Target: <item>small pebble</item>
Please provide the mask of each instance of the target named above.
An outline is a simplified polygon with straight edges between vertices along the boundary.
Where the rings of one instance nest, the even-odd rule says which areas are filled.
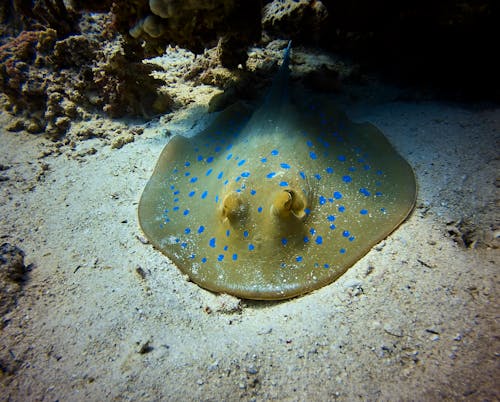
[[[254,366],[250,366],[247,370],[248,375],[249,374],[252,374],[253,375],[258,373],[258,371]]]

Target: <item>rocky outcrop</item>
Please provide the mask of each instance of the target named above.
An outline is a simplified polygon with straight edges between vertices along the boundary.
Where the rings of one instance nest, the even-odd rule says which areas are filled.
[[[150,51],[159,46],[163,50],[167,44],[174,43],[198,53],[202,52],[206,48],[215,47],[219,42],[220,54],[220,61],[223,66],[233,68],[240,64],[244,64],[246,60],[246,48],[260,38],[261,25],[260,20],[261,6],[259,1],[233,0],[217,0],[208,2],[201,0],[151,0],[147,9],[143,3],[136,1],[136,9],[130,8],[113,7],[113,12],[118,28],[125,32],[126,28],[132,37],[144,40],[147,47]],[[131,25],[130,20],[135,17],[135,22]]]

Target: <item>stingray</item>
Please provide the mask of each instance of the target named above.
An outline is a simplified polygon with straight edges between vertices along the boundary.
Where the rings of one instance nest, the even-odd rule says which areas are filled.
[[[359,124],[352,122],[328,100],[305,96],[291,96],[288,85],[290,44],[285,52],[284,60],[262,105],[252,113],[241,105],[235,105],[222,112],[208,128],[191,138],[176,136],[165,146],[140,200],[138,212],[141,228],[151,243],[165,254],[194,282],[206,289],[250,299],[284,299],[303,294],[331,283],[402,223],[415,205],[416,183],[412,169],[376,127],[367,123]]]

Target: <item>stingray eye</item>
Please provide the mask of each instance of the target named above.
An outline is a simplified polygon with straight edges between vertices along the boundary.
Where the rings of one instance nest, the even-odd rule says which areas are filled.
[[[292,189],[290,189],[286,191],[290,193],[291,199],[291,204],[290,209],[293,214],[298,218],[301,219],[305,217],[306,215],[305,211],[306,205],[304,195],[297,192]]]
[[[247,207],[239,193],[233,191],[227,194],[223,199],[220,211],[223,221],[229,220],[231,223],[242,222],[246,216],[247,211]]]
[[[288,217],[293,204],[293,200],[292,195],[289,191],[285,190],[279,192],[275,195],[271,209],[272,214],[281,217]]]
[[[273,203],[271,207],[271,213],[276,216],[283,218],[287,218],[292,215],[299,219],[303,219],[306,215],[305,211],[306,205],[305,198],[303,194],[296,191],[292,189],[285,189],[285,190],[278,192],[275,196]]]

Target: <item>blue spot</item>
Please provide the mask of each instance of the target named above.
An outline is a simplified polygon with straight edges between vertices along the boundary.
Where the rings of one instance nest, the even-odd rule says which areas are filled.
[[[349,183],[353,181],[352,180],[351,176],[347,175],[344,175],[342,179],[345,183]]]
[[[361,209],[360,212],[361,215],[366,215],[368,214],[368,210],[364,209]]]
[[[350,237],[349,238],[350,243],[351,242],[355,240],[355,238],[356,237],[352,236]]]
[[[229,181],[227,179],[224,183],[224,185],[227,185]]]
[[[320,245],[323,243],[323,239],[322,236],[318,236],[315,241],[316,241],[317,244]]]
[[[314,160],[317,159],[317,156],[315,152],[310,152],[310,158]]]
[[[201,234],[203,231],[204,233],[205,227],[201,225],[198,229],[197,232],[199,234]]]
[[[222,171],[218,174],[217,178],[220,179],[223,177],[223,172]]]
[[[316,230],[313,228],[312,228],[309,230],[310,234],[314,236],[316,234]]]
[[[175,197],[177,198],[174,198],[173,202],[176,203],[179,201],[179,198]]]
[[[230,160],[232,158],[233,154],[231,153],[227,155],[226,160]]]
[[[207,258],[205,257],[204,256],[201,260],[202,263],[206,263],[207,262]]]
[[[248,247],[249,251],[253,251],[255,248],[256,247],[252,244],[249,244]]]
[[[309,242],[309,238],[306,236],[304,236],[303,241],[304,243],[308,243]]]
[[[321,175],[319,174],[315,174],[314,176],[317,180],[321,180]]]
[[[327,269],[329,268],[329,264],[325,263],[327,264],[324,264],[324,268]]]
[[[192,164],[188,161],[186,162],[185,162],[184,166],[187,167],[188,167]]]
[[[249,177],[250,176],[250,172],[244,172],[240,174],[242,175],[241,176],[245,178]]]
[[[171,185],[170,188],[172,190],[176,187],[173,185]]]
[[[381,170],[377,170],[376,173],[378,175],[383,175],[383,172]]]
[[[205,199],[208,193],[206,190],[201,194],[201,198],[204,199]]]
[[[344,155],[340,155],[339,154],[338,159],[340,162],[344,162],[346,161],[346,157]]]
[[[235,180],[235,182],[237,182],[241,180],[241,176],[238,176]]]
[[[211,156],[207,158],[206,161],[208,163],[210,163],[215,159]]]
[[[320,205],[324,205],[326,202],[326,198],[324,196],[320,196],[319,199],[319,203]]]
[[[178,190],[177,190],[172,194],[177,195],[181,192]]]
[[[371,169],[370,165],[365,164],[364,167],[363,165],[364,170],[370,170]]]
[[[261,213],[263,209],[260,205],[257,210],[258,210],[259,213]]]
[[[183,211],[183,215],[186,216],[190,213],[189,209],[187,209]]]
[[[304,211],[306,215],[309,215],[311,211],[309,208],[305,208]]]
[[[211,238],[209,241],[209,245],[211,248],[215,248],[216,246],[216,238]]]
[[[301,171],[300,173],[299,171],[299,173],[301,177],[301,178],[305,180],[306,178],[306,177],[305,173]]]
[[[302,256],[297,256],[296,259],[297,262],[301,262],[303,260]]]
[[[381,208],[380,211],[385,214],[387,212],[386,209],[387,208]]]
[[[338,251],[342,254],[345,254],[346,253],[346,249],[342,248]]]
[[[215,147],[214,151],[217,153],[221,151],[221,147],[220,146],[216,146],[218,147]]]
[[[290,165],[286,163],[282,163],[280,164],[281,168],[286,169],[290,169]]]
[[[191,191],[188,195],[189,197],[193,197],[195,195],[195,191]]]
[[[370,192],[365,188],[362,188],[358,191],[362,194],[366,196],[370,196]]]
[[[185,234],[189,234],[191,231],[191,229],[189,228],[187,228],[184,230]]]
[[[276,174],[275,172],[270,172],[266,177],[270,179],[274,177]]]
[[[218,255],[218,261],[222,261],[224,259],[224,255],[223,254],[219,254],[221,255]]]
[[[275,149],[276,150],[272,150],[271,152],[271,155],[276,156],[279,154],[279,151]]]
[[[308,147],[312,147],[313,145],[313,144],[309,139],[306,143]]]
[[[333,224],[331,224],[330,227],[331,230],[333,230],[337,227]]]
[[[344,230],[342,234],[344,237],[348,237],[350,236],[350,232],[346,230]]]
[[[208,176],[212,173],[213,169],[208,169],[206,173],[206,176]]]
[[[248,237],[249,234],[248,231],[245,230],[243,233],[243,235],[245,238]]]
[[[384,194],[382,192],[378,191],[374,194],[377,196],[381,196]]]
[[[224,251],[227,251],[228,250],[228,246],[226,244],[223,248]]]
[[[187,246],[187,243],[183,242],[182,244],[181,242],[181,247],[184,248],[188,247]]]
[[[287,243],[289,241],[285,238],[283,238],[282,237],[281,242],[283,245],[284,247]]]
[[[243,166],[241,165],[245,164],[246,160],[244,159],[243,159],[239,161],[237,165],[239,166]]]
[[[232,258],[234,262],[235,261],[238,259],[238,255],[237,254],[233,254]]]
[[[267,158],[262,158],[261,161],[262,163],[266,163],[267,162]]]
[[[199,162],[203,160],[203,156],[202,155],[198,155],[197,160]]]
[[[352,166],[347,169],[351,172],[352,172],[356,171],[356,168]]]
[[[255,195],[256,194],[256,190],[252,189],[250,192],[251,195]]]
[[[346,210],[345,206],[342,205],[338,207],[338,211],[342,213],[345,212],[345,208]]]
[[[325,169],[328,174],[332,174],[334,170],[333,169],[332,167],[328,167]]]
[[[336,219],[334,215],[330,215],[327,217],[328,221],[332,221],[331,222],[335,221],[335,219]]]
[[[195,183],[198,179],[197,177],[192,177],[190,180],[191,183]]]
[[[230,230],[228,230],[230,229],[226,230],[226,236],[229,237],[230,235]]]
[[[175,211],[179,210],[179,206],[174,206],[173,209],[173,211]]]
[[[282,187],[286,187],[288,186],[288,182],[284,181],[282,181],[281,183],[280,181],[280,186]]]

